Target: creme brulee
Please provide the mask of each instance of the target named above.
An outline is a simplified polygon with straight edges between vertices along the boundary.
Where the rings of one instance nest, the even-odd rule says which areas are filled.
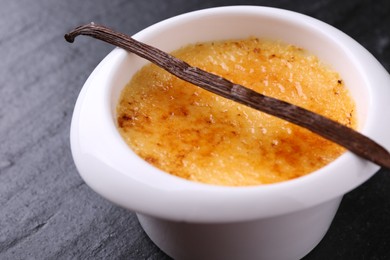
[[[272,183],[289,180],[309,173],[328,164],[344,152],[343,148],[307,130],[285,121],[244,106],[211,93],[177,78],[154,65],[147,65],[137,73],[123,91],[117,108],[118,126],[121,134],[129,146],[140,156],[150,163],[167,172],[189,180],[212,184],[234,186],[254,185]],[[314,56],[308,54],[300,48],[276,42],[251,38],[242,40],[204,43],[187,46],[174,52],[173,55],[193,65],[264,94],[298,105],[335,120],[356,129],[355,105],[338,73],[325,66]]]

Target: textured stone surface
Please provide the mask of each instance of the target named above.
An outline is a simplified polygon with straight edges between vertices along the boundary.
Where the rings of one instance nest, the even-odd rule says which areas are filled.
[[[116,0],[110,1],[98,0],[70,1],[50,0],[2,0],[0,11],[0,259],[169,259],[147,237],[141,229],[135,215],[104,200],[85,185],[77,173],[71,157],[69,143],[69,129],[72,112],[78,94],[88,75],[112,47],[85,37],[78,39],[77,44],[70,45],[62,39],[65,32],[77,25],[93,21],[106,24],[130,35],[149,25],[166,18],[189,11],[214,6],[233,4],[251,4],[281,7],[310,15],[333,25],[353,37],[376,56],[386,69],[390,71],[390,5],[388,0],[374,1],[362,0],[350,1],[330,0],[314,1],[308,0],[292,1],[288,0],[260,1],[194,0],[147,1],[139,0]],[[321,243],[304,259],[390,259],[390,172],[382,170],[368,182],[346,196],[331,228]]]

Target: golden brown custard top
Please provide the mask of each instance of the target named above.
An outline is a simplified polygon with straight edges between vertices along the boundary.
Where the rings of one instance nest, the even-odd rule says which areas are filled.
[[[272,116],[262,113],[206,91],[183,81],[153,65],[147,65],[138,72],[124,89],[117,107],[118,127],[127,144],[142,158],[164,171],[189,180],[219,185],[238,186],[265,184],[284,181],[305,175],[329,163],[344,152],[343,148],[314,134],[307,130]],[[314,56],[308,54],[299,47],[276,42],[249,38],[250,39],[193,44],[171,53],[175,56],[186,61],[191,65],[221,76],[266,95],[281,99],[308,109],[333,119],[348,126],[356,128],[355,106],[338,73],[325,66]]]

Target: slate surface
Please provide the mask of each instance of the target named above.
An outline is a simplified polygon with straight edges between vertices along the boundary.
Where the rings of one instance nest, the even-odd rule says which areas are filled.
[[[285,0],[265,1],[189,0],[151,1],[135,0],[131,1],[121,0],[106,1],[100,0],[69,1],[51,0],[1,0],[0,5],[0,259],[169,259],[147,237],[141,229],[134,214],[118,207],[103,199],[86,186],[78,175],[71,157],[69,143],[69,127],[74,104],[84,81],[101,59],[110,51],[112,47],[85,37],[78,39],[77,44],[70,45],[63,40],[64,33],[75,26],[92,21],[103,23],[126,33],[132,34],[158,21],[188,11],[215,6],[237,4],[250,4],[272,6],[293,10],[310,15],[335,26],[353,37],[377,57],[386,69],[390,71],[390,2],[386,0],[376,1],[361,0],[353,1],[328,0],[316,1],[307,0],[293,1]],[[390,259],[390,172],[382,170],[366,183],[346,196],[331,228],[321,243],[304,259]]]

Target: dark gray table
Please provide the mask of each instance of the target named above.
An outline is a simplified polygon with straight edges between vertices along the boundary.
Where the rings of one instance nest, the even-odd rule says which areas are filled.
[[[147,237],[141,229],[134,214],[111,204],[90,190],[79,177],[72,160],[69,145],[69,127],[74,104],[84,81],[101,59],[110,51],[113,47],[82,36],[73,46],[62,39],[65,32],[77,25],[93,21],[105,24],[129,34],[133,34],[147,26],[166,18],[189,11],[214,6],[237,4],[250,4],[272,6],[293,10],[310,15],[333,25],[353,37],[375,55],[389,72],[390,68],[390,2],[386,0],[376,1],[362,0],[352,1],[330,0],[315,1],[309,0],[291,1],[287,0],[263,1],[191,0],[182,1],[178,0],[163,1],[123,0],[104,1],[100,0],[72,0],[68,1],[38,0],[0,0],[0,259],[169,259]],[[329,232],[317,248],[304,259],[390,259],[390,171],[382,170],[363,185],[346,196]]]

